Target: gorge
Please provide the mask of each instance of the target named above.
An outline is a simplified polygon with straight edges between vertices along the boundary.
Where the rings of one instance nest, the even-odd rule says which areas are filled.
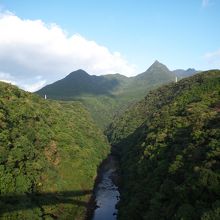
[[[91,219],[96,220],[104,219],[109,220],[117,219],[122,220],[167,219],[198,219],[207,220],[216,219],[219,214],[219,188],[220,178],[219,173],[220,107],[220,70],[212,70],[173,82],[173,77],[169,78],[168,82],[157,76],[171,72],[157,61],[143,74],[134,79],[125,79],[119,75],[109,76],[99,79],[92,77],[81,71],[70,75],[68,80],[73,79],[83,80],[87,89],[89,83],[94,82],[99,89],[94,91],[91,85],[87,95],[81,90],[73,96],[56,100],[51,99],[53,93],[48,93],[48,100],[43,99],[36,94],[25,92],[7,83],[0,83],[0,103],[1,107],[0,116],[0,181],[0,219],[85,219],[90,199],[95,196],[96,208]],[[108,103],[101,117],[106,119],[102,125],[97,118],[103,108],[101,102]],[[152,80],[152,87],[145,88],[143,83],[145,78]],[[70,91],[66,84],[66,90],[60,89],[60,83],[58,88],[52,88],[51,92],[56,91],[56,98],[59,91]],[[105,87],[99,87],[103,82]],[[106,110],[110,115],[105,115]],[[95,178],[97,182],[94,188]]]
[[[118,177],[117,176],[118,162],[116,158],[112,155],[109,155],[107,159],[104,163],[101,169],[100,178],[97,185],[94,190],[94,192],[96,207],[93,214],[92,220],[100,220],[104,219],[109,220],[116,220],[117,218],[117,211],[116,206],[119,200],[120,196],[117,183],[113,180]]]

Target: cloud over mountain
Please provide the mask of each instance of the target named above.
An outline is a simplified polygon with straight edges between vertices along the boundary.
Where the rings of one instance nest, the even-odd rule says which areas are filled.
[[[206,53],[204,56],[206,62],[207,62],[213,66],[213,68],[219,69],[220,67],[220,49],[218,49],[218,50]]]
[[[0,73],[0,80],[6,80],[15,83],[28,90],[32,91],[40,88],[46,83],[60,78],[72,71],[80,68],[97,75],[103,74],[120,72],[126,75],[132,75],[135,71],[134,65],[129,64],[127,60],[118,52],[111,52],[105,47],[98,44],[94,41],[89,40],[79,34],[75,34],[70,37],[62,28],[55,24],[47,24],[40,20],[29,20],[23,19],[9,12],[0,13]]]

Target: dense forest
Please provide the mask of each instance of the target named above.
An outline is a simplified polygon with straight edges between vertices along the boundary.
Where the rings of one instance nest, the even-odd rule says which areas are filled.
[[[220,213],[220,102],[220,70],[211,70],[182,80],[177,83],[171,83],[152,91],[140,102],[132,106],[120,117],[116,117],[109,127],[106,133],[113,146],[114,153],[118,155],[120,159],[121,169],[121,199],[119,203],[119,220],[158,220],[163,219],[172,220],[200,220],[215,220],[219,219]]]
[[[74,102],[68,102],[68,103],[42,99],[37,95],[25,92],[12,85],[6,83],[0,82],[0,219],[9,219],[81,219],[85,218],[88,202],[91,196],[98,166],[107,155],[110,149],[106,139],[102,133],[95,125],[89,114],[80,103]]]
[[[118,220],[217,220],[220,215],[220,112],[220,70],[207,71],[181,80],[176,83],[172,82],[153,90],[161,83],[170,81],[168,69],[156,62],[156,68],[169,77],[156,83],[151,82],[145,92],[149,91],[145,98],[135,104],[135,100],[143,92],[144,80],[155,79],[155,65],[151,66],[146,73],[140,74],[133,82],[137,89],[133,96],[127,91],[125,96],[112,97],[110,102],[107,96],[96,94],[76,101],[46,100],[37,95],[26,92],[6,83],[0,82],[0,219],[85,219],[94,186],[98,167],[109,153],[110,149],[107,138],[112,146],[112,153],[119,159],[120,165],[119,171],[120,175],[119,183],[121,196],[118,206],[119,210],[118,215]],[[124,111],[122,107],[105,131],[106,138],[101,130],[95,124],[89,113],[83,105],[91,104],[90,108],[97,114],[100,110],[114,112],[120,98],[130,102],[130,107]],[[125,83],[126,79],[117,74],[106,76],[102,79],[110,88],[118,78]],[[92,80],[85,72],[80,72],[80,76]],[[99,106],[100,99],[107,106]],[[126,91],[126,86],[117,91]],[[101,94],[104,88],[100,87]],[[99,80],[95,83],[102,84]]]

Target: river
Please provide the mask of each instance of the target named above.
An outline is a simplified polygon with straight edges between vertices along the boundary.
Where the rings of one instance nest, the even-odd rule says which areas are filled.
[[[113,156],[109,156],[108,160],[107,161],[103,166],[101,174],[100,180],[95,189],[95,199],[97,207],[94,211],[93,217],[92,220],[116,220],[117,218],[117,213],[116,204],[118,203],[120,194],[118,190],[118,188],[115,184],[113,180],[113,178],[116,174],[117,166],[117,162]]]

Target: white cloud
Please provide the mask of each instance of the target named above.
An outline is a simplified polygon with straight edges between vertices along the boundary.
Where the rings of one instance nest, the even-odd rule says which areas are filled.
[[[204,55],[205,61],[214,68],[220,69],[220,49],[212,52],[209,52]]]
[[[8,73],[2,72],[0,72],[0,81],[1,81],[13,84],[14,85],[17,83],[15,82],[13,77]]]
[[[217,58],[215,57],[220,57],[220,48],[219,50],[212,52],[210,52],[206,53],[205,57],[208,59]]]
[[[55,24],[46,24],[40,20],[28,20],[22,19],[9,12],[0,13],[0,72],[8,72],[12,78],[16,79],[16,83],[23,88],[31,91],[38,89],[46,83],[59,79],[72,71],[79,69],[83,69],[92,74],[98,74],[121,73],[129,76],[135,74],[135,67],[127,62],[119,52],[111,52],[105,47],[98,44],[94,41],[89,40],[78,34],[68,36],[64,30]]]
[[[27,82],[21,80],[20,82],[20,80],[16,80],[12,75],[8,73],[0,72],[0,81],[1,81],[12,84],[13,85],[18,85],[25,90],[32,92],[33,92],[44,86],[46,84],[46,80],[42,80],[42,76],[36,76],[33,80],[33,82],[36,78],[36,82],[35,83],[31,83],[31,82],[27,84]]]
[[[202,7],[204,7],[204,8],[208,6],[210,4],[210,0],[202,0]]]
[[[32,92],[36,91],[40,88],[44,86],[46,84],[46,80],[41,80],[35,83],[29,84],[25,84],[25,83],[21,86],[26,90]]]
[[[210,0],[202,0],[202,6],[205,7],[208,5],[209,1]]]

